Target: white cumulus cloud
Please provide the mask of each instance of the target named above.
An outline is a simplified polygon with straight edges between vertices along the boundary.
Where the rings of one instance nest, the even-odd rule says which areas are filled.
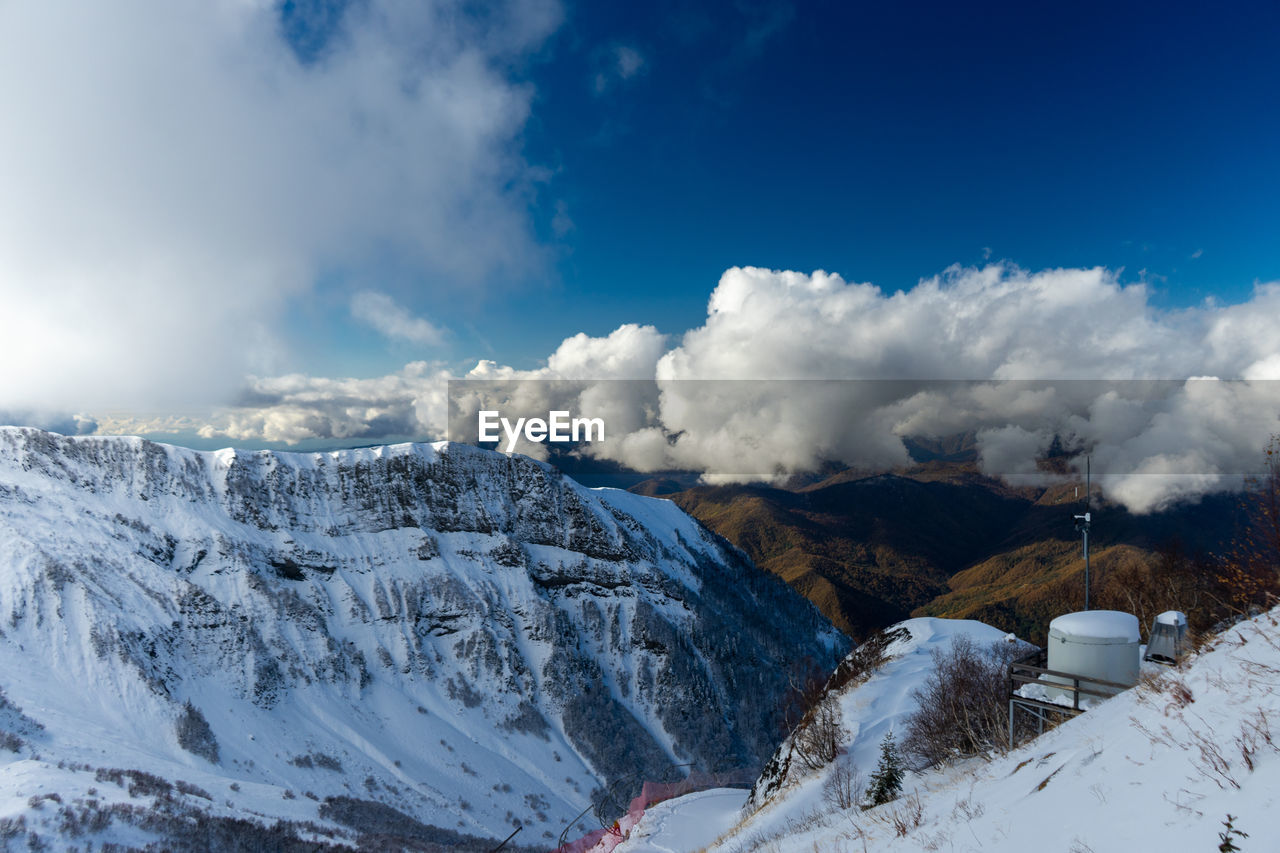
[[[1115,274],[1103,268],[1026,271],[1007,264],[952,269],[905,292],[888,294],[871,284],[850,283],[835,275],[742,268],[727,270],[709,301],[707,320],[659,360],[656,375],[663,392],[655,430],[671,441],[645,440],[642,453],[630,459],[625,443],[602,452],[649,470],[692,468],[726,480],[811,471],[824,461],[883,468],[906,461],[905,437],[975,432],[987,471],[1001,476],[1035,471],[1035,456],[1049,447],[1054,437],[1094,454],[1105,488],[1134,509],[1151,510],[1181,497],[1238,486],[1241,474],[1255,467],[1261,447],[1280,427],[1280,341],[1271,318],[1280,316],[1280,286],[1261,285],[1247,304],[1167,313],[1152,308],[1144,285],[1121,285]],[[1206,375],[1254,381],[1217,382],[1192,378]],[[777,380],[867,380],[862,383]],[[705,383],[709,379],[758,381]]]
[[[382,0],[347,5],[341,25],[314,61],[301,62],[283,38],[278,4],[267,0],[123,0],[111,2],[0,3],[0,170],[0,301],[4,306],[0,351],[0,405],[13,409],[153,408],[217,402],[236,390],[246,373],[277,373],[284,359],[275,325],[326,269],[357,270],[392,259],[399,267],[430,273],[433,281],[473,283],[528,267],[540,257],[527,224],[529,172],[518,145],[534,93],[512,73],[517,58],[538,47],[559,22],[559,6],[539,0],[506,3],[477,18],[455,0],[405,4]],[[398,330],[427,338],[426,327],[411,324]]]
[[[298,374],[252,379],[244,392],[242,404],[218,414],[198,430],[202,438],[224,437],[234,441],[260,441],[293,443],[313,439],[343,440],[436,437],[445,433],[448,372],[439,365],[414,361],[395,374],[367,379],[314,377]]]
[[[1069,451],[1092,454],[1094,478],[1110,496],[1141,512],[1240,485],[1241,476],[1256,469],[1262,447],[1280,428],[1280,341],[1271,318],[1280,316],[1280,285],[1262,285],[1245,304],[1162,312],[1153,307],[1144,285],[1122,285],[1114,272],[1099,268],[1028,271],[1004,263],[979,268],[953,268],[904,292],[890,293],[831,274],[736,268],[726,271],[711,296],[703,323],[672,339],[652,327],[626,324],[603,337],[576,334],[564,340],[541,367],[526,371],[484,360],[462,376],[418,362],[388,377],[353,381],[294,376],[255,380],[239,407],[219,416],[206,432],[246,440],[403,436],[442,437],[449,426],[474,424],[476,412],[498,400],[512,415],[541,416],[553,408],[606,420],[607,440],[581,451],[643,471],[692,470],[715,482],[779,478],[834,463],[879,470],[909,462],[906,438],[972,434],[986,472],[999,476],[1040,476],[1035,460],[1057,442]],[[453,424],[446,424],[446,383],[452,378],[472,381],[454,395]],[[520,451],[545,455],[546,446],[520,443]]]
[[[352,296],[350,303],[352,316],[368,325],[388,338],[429,346],[438,345],[443,342],[445,336],[443,331],[426,320],[415,316],[384,293],[369,291],[360,291]]]

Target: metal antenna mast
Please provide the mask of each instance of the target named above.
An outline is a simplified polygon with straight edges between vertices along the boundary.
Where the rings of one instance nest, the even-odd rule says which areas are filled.
[[[1090,572],[1089,539],[1089,533],[1091,521],[1090,502],[1091,458],[1086,456],[1086,497],[1084,514],[1074,516],[1076,523],[1076,529],[1082,532],[1083,538],[1083,548],[1085,564],[1085,581],[1084,610],[1089,610]]]

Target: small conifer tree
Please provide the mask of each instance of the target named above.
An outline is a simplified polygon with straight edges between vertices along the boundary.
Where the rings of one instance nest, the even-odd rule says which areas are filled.
[[[895,800],[901,788],[904,773],[892,731],[885,734],[881,744],[881,756],[877,768],[870,781],[867,792],[867,808],[873,807]]]
[[[1234,837],[1242,838],[1249,838],[1248,834],[1234,827],[1233,823],[1236,818],[1228,813],[1226,820],[1222,822],[1226,829],[1224,832],[1218,833],[1221,843],[1217,849],[1222,853],[1231,853],[1234,851],[1239,851],[1243,850],[1234,843]]]

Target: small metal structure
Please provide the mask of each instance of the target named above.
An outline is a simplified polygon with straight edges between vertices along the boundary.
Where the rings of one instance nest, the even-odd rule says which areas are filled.
[[[625,813],[631,798],[625,796],[626,791],[643,777],[640,770],[614,780],[611,786],[605,790],[577,815],[565,825],[558,839],[557,846],[553,852],[562,850],[567,844],[569,834],[577,823],[590,811],[594,812],[601,828],[606,828],[615,822],[616,816]],[[671,770],[694,767],[694,762],[672,765]]]
[[[1091,457],[1086,456],[1086,487],[1085,510],[1083,514],[1073,516],[1076,523],[1076,530],[1083,534],[1083,553],[1085,565],[1084,582],[1084,604],[1083,609],[1087,612],[1090,608],[1090,567],[1089,534],[1091,523],[1090,501],[1091,493]]]
[[[516,829],[512,832],[496,847],[491,850],[490,853],[499,853],[513,837],[522,830],[523,826],[516,826]]]
[[[1156,616],[1150,632],[1149,641],[1144,660],[1166,665],[1175,665],[1182,656],[1185,650],[1187,626],[1187,617],[1182,611],[1167,611]]]

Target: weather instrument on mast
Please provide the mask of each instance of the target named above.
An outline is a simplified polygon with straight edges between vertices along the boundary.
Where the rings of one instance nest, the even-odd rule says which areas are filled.
[[[1085,565],[1085,571],[1084,610],[1089,610],[1090,572],[1089,533],[1091,522],[1090,500],[1091,460],[1087,455],[1086,460],[1086,486],[1085,513],[1074,516],[1076,530],[1081,532],[1083,536],[1083,550]]]

